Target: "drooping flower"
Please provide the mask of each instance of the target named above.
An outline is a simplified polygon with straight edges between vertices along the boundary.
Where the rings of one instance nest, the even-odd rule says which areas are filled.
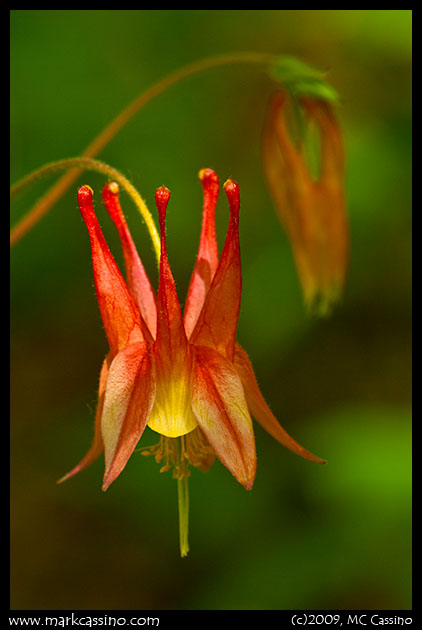
[[[90,186],[82,186],[78,192],[78,203],[90,237],[95,287],[101,315],[110,348],[101,370],[93,443],[85,458],[61,480],[69,478],[90,464],[104,451],[105,458],[104,491],[119,476],[136,447],[147,425],[161,436],[158,444],[143,451],[163,463],[162,470],[174,469],[174,475],[179,481],[187,477],[189,464],[208,470],[216,456],[246,489],[252,489],[256,471],[256,454],[251,415],[280,443],[306,459],[320,463],[324,461],[302,447],[281,427],[263,399],[247,354],[235,340],[241,297],[241,273],[239,239],[239,187],[232,179],[223,184],[231,210],[223,252],[219,258],[215,227],[215,211],[219,189],[218,176],[210,169],[202,169],[199,174],[204,193],[202,227],[199,249],[187,295],[184,314],[181,309],[167,255],[165,221],[170,192],[164,185],[155,194],[159,217],[161,244],[158,291],[155,295],[135,247],[119,203],[119,186],[114,182],[108,183],[103,189],[103,202],[119,233],[123,249],[127,282],[123,277],[108,247],[95,214]],[[182,545],[182,556],[187,552],[187,542]]]
[[[276,94],[271,103],[263,136],[263,161],[266,178],[279,217],[290,240],[306,303],[310,307],[323,313],[328,312],[343,291],[348,257],[348,231],[345,206],[344,181],[345,160],[342,133],[334,114],[332,104],[328,101],[302,96],[296,104],[307,119],[307,123],[316,123],[320,137],[320,155],[319,174],[314,176],[307,163],[303,144],[294,142],[287,123],[287,114],[289,99],[285,91]]]

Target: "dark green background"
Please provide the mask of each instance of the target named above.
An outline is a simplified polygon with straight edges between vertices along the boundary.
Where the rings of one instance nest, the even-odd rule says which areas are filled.
[[[163,183],[173,191],[168,220],[169,255],[182,303],[198,246],[202,196],[197,174],[202,167],[215,168],[222,182],[230,176],[239,181],[241,192],[241,239],[244,287],[238,339],[251,356],[263,393],[282,424],[300,443],[329,460],[325,467],[315,466],[291,454],[256,426],[258,469],[254,490],[247,493],[218,461],[208,475],[194,469],[191,478],[191,555],[179,558],[176,483],[151,460],[135,454],[118,480],[105,494],[101,490],[103,459],[64,485],[54,483],[83,456],[91,441],[98,373],[107,349],[94,292],[88,238],[77,207],[75,184],[53,210],[11,252],[11,327],[12,609],[181,609],[410,608],[411,589],[411,11],[11,11],[11,165],[12,183],[44,163],[80,154],[99,131],[140,92],[175,69],[203,57],[233,51],[258,51],[294,55],[313,65],[330,70],[329,79],[344,99],[338,111],[347,144],[347,191],[351,241],[350,269],[343,301],[330,319],[311,320],[306,315],[289,245],[274,213],[261,169],[260,142],[264,114],[275,84],[256,67],[236,66],[211,70],[177,85],[144,108],[102,152],[101,158],[130,177],[154,213],[154,190]],[[156,265],[146,230],[129,199],[122,201],[146,268],[156,284]],[[88,172],[79,182],[94,187],[100,221],[119,262],[119,243],[99,200],[103,177]],[[12,203],[12,225],[49,186],[50,179],[34,187]],[[227,222],[227,206],[223,195],[218,207],[218,229],[221,244]],[[148,428],[141,443],[152,444],[156,438]]]

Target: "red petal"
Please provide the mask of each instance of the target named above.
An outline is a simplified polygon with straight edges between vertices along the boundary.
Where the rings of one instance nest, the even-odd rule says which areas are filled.
[[[195,345],[207,346],[216,349],[230,360],[233,359],[237,325],[240,307],[241,293],[241,272],[239,238],[239,207],[240,203],[238,185],[232,180],[227,180],[224,187],[230,205],[230,218],[224,248],[213,280],[204,305],[190,340]]]
[[[313,462],[322,464],[326,462],[317,456],[308,451],[297,443],[283,428],[278,422],[266,403],[259,389],[255,376],[253,368],[245,351],[236,343],[234,365],[241,380],[249,409],[252,415],[261,425],[265,430],[284,446],[306,459]]]
[[[165,228],[166,212],[171,192],[163,186],[156,191],[156,200],[159,216],[161,239],[160,274],[157,298],[157,334],[153,349],[156,375],[157,391],[156,405],[152,413],[150,425],[153,429],[164,435],[171,437],[176,437],[192,430],[197,425],[192,413],[189,418],[190,405],[189,390],[191,369],[190,364],[190,354],[174,280],[171,271],[167,255]]]
[[[97,409],[94,426],[94,437],[93,442],[89,450],[79,464],[73,468],[70,472],[57,481],[59,483],[65,481],[90,465],[100,456],[104,449],[101,431],[101,420],[107,379],[109,367],[111,360],[111,353],[109,353],[103,363],[100,374]]]
[[[156,331],[156,311],[155,296],[148,277],[136,249],[119,202],[119,185],[115,182],[110,182],[104,186],[102,195],[104,204],[118,231],[121,241],[125,261],[127,280],[130,291],[152,336],[155,337]]]
[[[159,214],[161,238],[161,251],[159,285],[157,297],[157,333],[154,347],[157,360],[161,363],[165,363],[170,372],[185,361],[187,342],[180,305],[177,295],[174,279],[170,267],[167,255],[165,227],[166,211],[171,192],[163,186],[156,191],[156,202]]]
[[[270,113],[270,123],[277,138],[285,166],[290,176],[296,178],[308,180],[308,170],[303,157],[292,141],[287,128],[285,119],[286,113],[285,108],[287,104],[287,95],[284,93],[279,93],[274,97]]]
[[[204,192],[202,227],[198,253],[187,295],[184,313],[184,322],[186,334],[189,338],[195,326],[218,265],[218,249],[215,225],[215,212],[219,191],[219,180],[215,172],[210,169],[202,169],[199,174]]]
[[[217,352],[210,348],[200,347],[194,347],[194,362],[191,391],[192,399],[192,409],[199,425],[207,440],[222,463],[246,489],[251,489],[253,484],[256,472],[256,451],[252,423],[246,403],[242,385],[238,375],[231,363]]]
[[[284,162],[280,153],[280,148],[274,130],[274,124],[278,109],[277,99],[274,100],[268,114],[263,133],[263,152],[262,156],[265,176],[271,193],[274,199],[279,214],[290,236],[297,234],[297,222],[290,212],[291,202],[288,195],[287,188],[283,183],[288,176]]]
[[[94,278],[99,306],[105,330],[113,356],[130,342],[145,340],[140,315],[136,305],[120,272],[104,238],[93,208],[92,197],[92,191],[89,186],[82,186],[78,192],[78,202],[81,213],[88,229],[91,244]]]
[[[122,471],[136,446],[147,424],[155,398],[155,381],[150,353],[144,351],[144,344],[136,343],[128,346],[118,353],[111,364],[108,377],[101,423],[102,434],[104,445],[106,466],[103,485],[105,491]]]

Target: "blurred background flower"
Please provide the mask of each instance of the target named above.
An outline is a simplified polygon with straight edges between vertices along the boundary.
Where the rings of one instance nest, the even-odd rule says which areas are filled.
[[[294,55],[317,67],[329,69],[329,79],[344,100],[337,112],[343,126],[347,153],[347,201],[351,239],[350,263],[344,298],[328,320],[307,318],[289,243],[274,212],[261,168],[261,135],[266,107],[277,86],[255,67],[236,66],[210,70],[170,89],[141,111],[98,156],[130,177],[154,213],[154,192],[162,183],[172,190],[174,202],[168,218],[170,260],[182,303],[186,293],[200,233],[202,190],[196,176],[200,168],[211,167],[225,179],[232,176],[240,184],[243,297],[237,340],[246,344],[263,393],[282,425],[300,442],[329,461],[319,468],[286,451],[256,425],[258,472],[253,492],[245,492],[218,462],[210,475],[194,470],[190,480],[191,512],[190,555],[181,561],[178,548],[177,493],[171,475],[158,475],[153,458],[133,457],[117,483],[105,494],[101,492],[102,461],[61,486],[55,483],[91,443],[98,373],[107,349],[93,286],[89,247],[77,204],[76,187],[11,251],[11,481],[11,607],[25,609],[179,609],[410,608],[411,583],[411,11],[219,11],[77,11],[11,11],[11,179],[15,181],[47,162],[80,154],[98,132],[141,91],[175,69],[200,58],[232,51],[249,50]],[[130,228],[149,275],[156,283],[157,271],[149,236],[130,200],[123,201]],[[29,209],[48,185],[44,181],[22,195],[12,205],[12,225]],[[106,238],[121,263],[118,239],[97,195],[97,209]],[[220,247],[228,221],[223,198],[216,209]],[[105,180],[99,175],[87,172],[78,182],[100,191]]]

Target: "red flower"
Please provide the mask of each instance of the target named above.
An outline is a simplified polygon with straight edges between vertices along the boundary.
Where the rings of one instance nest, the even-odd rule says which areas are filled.
[[[187,474],[188,463],[208,469],[216,455],[245,488],[252,488],[256,471],[256,454],[251,415],[276,439],[292,451],[314,462],[323,462],[295,442],[278,423],[260,393],[250,361],[235,339],[241,299],[241,274],[239,240],[239,188],[234,181],[228,180],[224,185],[230,208],[230,216],[224,248],[219,259],[215,228],[215,210],[219,189],[218,176],[209,168],[199,172],[204,192],[203,219],[199,250],[187,296],[184,316],[181,310],[166,250],[165,218],[170,192],[163,186],[156,191],[161,237],[160,271],[158,292],[155,296],[131,237],[119,203],[117,183],[108,183],[103,189],[103,201],[120,235],[125,261],[127,284],[123,278],[105,240],[94,211],[91,190],[87,185],[78,190],[78,203],[90,237],[95,285],[100,310],[110,348],[101,371],[93,445],[84,458],[64,479],[75,474],[93,462],[104,451],[105,459],[104,491],[118,477],[132,454],[147,425],[162,436],[157,447],[148,447],[158,460],[164,459],[164,470],[174,464],[176,478]]]
[[[348,254],[348,232],[345,207],[344,184],[344,151],[341,130],[329,102],[302,96],[299,104],[310,122],[315,122],[320,131],[321,156],[319,177],[314,177],[307,166],[302,147],[296,146],[289,134],[286,119],[288,100],[286,93],[279,93],[273,98],[264,132],[263,156],[266,178],[280,219],[286,231],[291,243],[306,302],[311,307],[317,306],[321,312],[328,311],[333,303],[341,294],[344,284]]]

